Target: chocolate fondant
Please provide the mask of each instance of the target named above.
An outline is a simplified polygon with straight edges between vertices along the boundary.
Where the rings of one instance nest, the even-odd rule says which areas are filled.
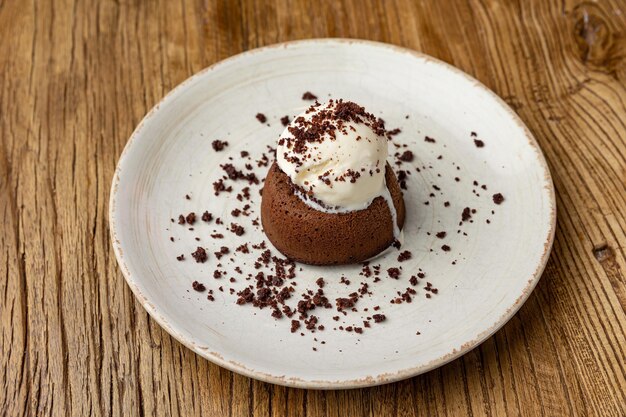
[[[372,257],[383,251],[394,242],[392,215],[387,202],[383,197],[376,197],[366,209],[342,213],[329,213],[314,209],[305,203],[295,193],[295,188],[290,179],[274,162],[266,178],[262,194],[261,215],[262,224],[266,235],[278,250],[291,259],[308,264],[321,265],[346,264],[360,262]],[[405,208],[401,190],[393,172],[387,163],[385,175],[385,179],[396,210],[398,227],[402,228],[405,218]]]

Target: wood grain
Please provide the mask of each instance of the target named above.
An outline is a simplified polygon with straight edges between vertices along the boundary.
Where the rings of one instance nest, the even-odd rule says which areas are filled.
[[[94,415],[399,416],[440,415],[445,416],[626,415],[626,4],[622,1],[535,0],[521,1],[471,0],[410,1],[330,0],[311,5],[307,0],[171,1],[101,0],[0,0],[0,322],[0,415]],[[289,389],[250,380],[220,368],[196,356],[165,333],[136,302],[116,266],[108,235],[107,200],[115,164],[129,135],[145,113],[172,87],[206,66],[244,50],[286,40],[328,36],[372,39],[414,48],[454,64],[492,88],[514,108],[537,137],[549,162],[558,194],[558,227],[553,253],[541,282],[525,306],[503,329],[469,354],[428,374],[387,386],[350,391],[321,392]]]

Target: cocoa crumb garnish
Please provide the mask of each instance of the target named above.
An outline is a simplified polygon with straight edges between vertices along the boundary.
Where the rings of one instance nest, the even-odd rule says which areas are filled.
[[[230,164],[224,164],[220,166],[228,176],[228,179],[235,181],[240,180],[246,180],[250,184],[259,184],[259,181],[255,174],[253,173],[244,174],[243,172],[239,170],[229,163]]]
[[[193,281],[192,286],[193,289],[198,292],[202,292],[206,290],[206,288],[204,284],[200,283],[197,281]]]
[[[239,236],[243,235],[245,231],[243,227],[242,226],[235,223],[231,223],[230,228],[229,230],[238,236]]]
[[[207,254],[205,249],[201,247],[197,247],[196,251],[195,251],[191,254],[194,259],[195,259],[197,263],[204,263],[208,258]]]
[[[414,286],[416,286],[418,284],[418,280],[416,276],[411,276],[411,278],[409,280],[410,284]]]
[[[185,258],[184,254],[182,254],[178,256],[175,258],[179,261],[183,261]]]
[[[257,113],[255,117],[261,123],[265,123],[267,120],[266,116],[262,113]]]
[[[323,278],[321,277],[316,280],[316,284],[321,288],[323,288],[325,284],[325,282]]]
[[[446,237],[447,233],[445,231],[441,231],[441,232],[436,233],[436,237],[442,239]]]
[[[386,316],[383,314],[374,314],[372,317],[375,323],[380,323],[386,320]]]
[[[483,141],[478,139],[474,139],[474,143],[477,148],[483,148],[485,145]]]
[[[202,214],[201,219],[202,221],[206,222],[210,222],[213,218],[212,214],[207,211],[206,211]]]
[[[212,143],[212,147],[216,152],[220,152],[221,151],[227,146],[228,146],[228,142],[227,141],[215,140]]]
[[[409,162],[413,161],[414,157],[413,152],[409,150],[408,150],[404,152],[397,158],[401,161],[405,162]]]
[[[286,127],[287,126],[289,125],[290,121],[290,120],[289,116],[285,115],[280,120],[282,125]]]
[[[224,180],[220,178],[220,179],[213,183],[214,194],[218,197],[221,192],[232,192],[232,187],[230,186],[227,187],[224,183]]]
[[[338,298],[335,300],[336,302],[337,311],[344,311],[344,310],[353,308],[358,298],[355,293],[355,297],[347,298]]]
[[[465,207],[463,210],[461,219],[463,223],[464,222],[468,220],[472,217],[471,214],[471,210],[469,207]]]
[[[450,206],[450,202],[446,201],[445,203],[444,201],[444,207],[449,207]]]
[[[400,128],[396,128],[391,130],[390,130],[386,132],[387,137],[390,139],[392,137],[401,133],[401,129]]]
[[[307,91],[303,94],[302,99],[303,100],[308,100],[310,101],[317,100],[318,97],[310,92],[311,91]]]
[[[400,275],[400,269],[396,267],[392,267],[387,270],[388,276],[394,279],[398,279],[398,278]]]
[[[185,197],[188,201],[189,200],[192,198],[187,194],[186,193]]]
[[[186,223],[185,216],[181,214],[180,216],[179,214],[178,220],[178,224],[180,225],[184,225]]]
[[[188,214],[185,219],[186,221],[189,225],[193,225],[194,224],[196,220],[196,216],[194,212],[192,212]]]
[[[230,253],[230,251],[228,247],[222,246],[219,251],[214,252],[215,257],[219,260],[220,259],[225,255],[229,253]]]
[[[504,196],[500,193],[496,193],[498,194],[494,194],[492,198],[493,198],[493,202],[498,205],[499,205],[505,200]]]
[[[245,243],[236,248],[236,251],[239,252],[246,254],[248,254],[250,251],[247,243]]]
[[[244,150],[240,152],[240,154],[241,158],[245,158],[249,156],[249,152]]]
[[[215,233],[210,235],[212,237],[210,238],[216,239],[220,239],[224,238],[224,235],[219,233]]]
[[[425,142],[431,143],[435,143],[436,141],[436,140],[430,137],[426,136],[425,137]]]
[[[451,250],[451,248],[447,245],[443,245],[441,248],[442,250],[447,252]]]
[[[397,258],[398,262],[402,262],[406,260],[411,259],[412,255],[410,251],[406,250],[406,251],[401,252]]]
[[[291,333],[294,333],[300,328],[301,324],[299,320],[292,320],[291,323]]]

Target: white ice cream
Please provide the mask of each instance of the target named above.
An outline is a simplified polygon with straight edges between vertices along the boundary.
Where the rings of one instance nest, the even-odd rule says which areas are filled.
[[[328,211],[343,212],[366,209],[376,197],[388,194],[385,182],[385,170],[388,151],[384,129],[378,119],[354,103],[331,100],[325,104],[313,106],[296,118],[285,130],[280,137],[277,152],[277,164],[284,173],[311,198],[303,200],[316,208],[322,207]],[[316,200],[322,204],[316,204]]]

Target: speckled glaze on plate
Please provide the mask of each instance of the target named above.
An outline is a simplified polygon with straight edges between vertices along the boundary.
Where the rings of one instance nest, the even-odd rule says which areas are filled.
[[[111,237],[120,268],[137,299],[160,325],[191,350],[221,366],[253,378],[294,387],[328,389],[361,387],[391,382],[429,371],[470,351],[504,325],[524,303],[542,275],[552,245],[556,219],[554,189],[545,160],[534,138],[513,111],[489,89],[459,70],[418,52],[384,44],[356,40],[322,39],[279,44],[243,53],[218,63],[184,81],[151,110],[132,135],[120,159],[113,181],[110,202]],[[216,242],[207,237],[216,226],[199,224],[194,233],[169,221],[180,213],[209,211],[229,222],[237,201],[214,198],[211,183],[221,175],[218,166],[232,156],[237,162],[241,149],[257,155],[273,144],[283,128],[279,120],[284,114],[295,115],[308,105],[300,97],[308,89],[322,98],[333,97],[353,100],[385,119],[388,128],[400,127],[403,131],[394,139],[414,152],[416,159],[402,168],[412,170],[405,196],[407,211],[404,248],[413,252],[412,260],[402,263],[404,273],[399,280],[383,279],[359,307],[379,305],[389,319],[359,335],[332,330],[334,310],[316,312],[328,330],[303,336],[289,333],[288,319],[274,320],[268,312],[235,305],[233,296],[215,291],[215,302],[191,290],[191,281],[198,280],[215,289],[217,285],[211,278],[213,255],[205,265],[175,260],[183,252],[188,257],[199,243],[211,254],[218,246],[263,241],[263,231],[248,226],[242,238],[226,232],[224,240]],[[347,288],[338,282],[341,275],[360,283],[360,265],[328,268],[304,266],[298,274],[298,291],[315,287],[315,278],[326,276],[328,298],[345,295]],[[409,288],[408,277],[422,267],[439,294],[427,300],[422,286],[411,304],[394,305],[389,302],[397,290]],[[384,269],[398,265],[396,252],[390,251],[375,261]],[[458,227],[463,207],[475,208],[474,222]],[[228,140],[230,146],[217,154],[209,144],[214,139]],[[258,255],[237,255],[237,262],[250,264]],[[494,205],[491,196],[498,192],[506,196],[502,205]],[[477,149],[470,134],[473,130],[486,145]],[[266,114],[270,127],[255,120],[258,111]],[[258,215],[259,195],[254,195],[251,209]],[[346,325],[359,320],[359,314],[341,319]],[[433,235],[438,231],[448,232],[444,242]],[[486,191],[471,185],[474,180],[489,187]],[[435,144],[424,141],[425,135],[436,139]],[[432,199],[433,184],[440,189]],[[451,251],[440,250],[445,242]],[[313,336],[327,343],[313,342]]]

